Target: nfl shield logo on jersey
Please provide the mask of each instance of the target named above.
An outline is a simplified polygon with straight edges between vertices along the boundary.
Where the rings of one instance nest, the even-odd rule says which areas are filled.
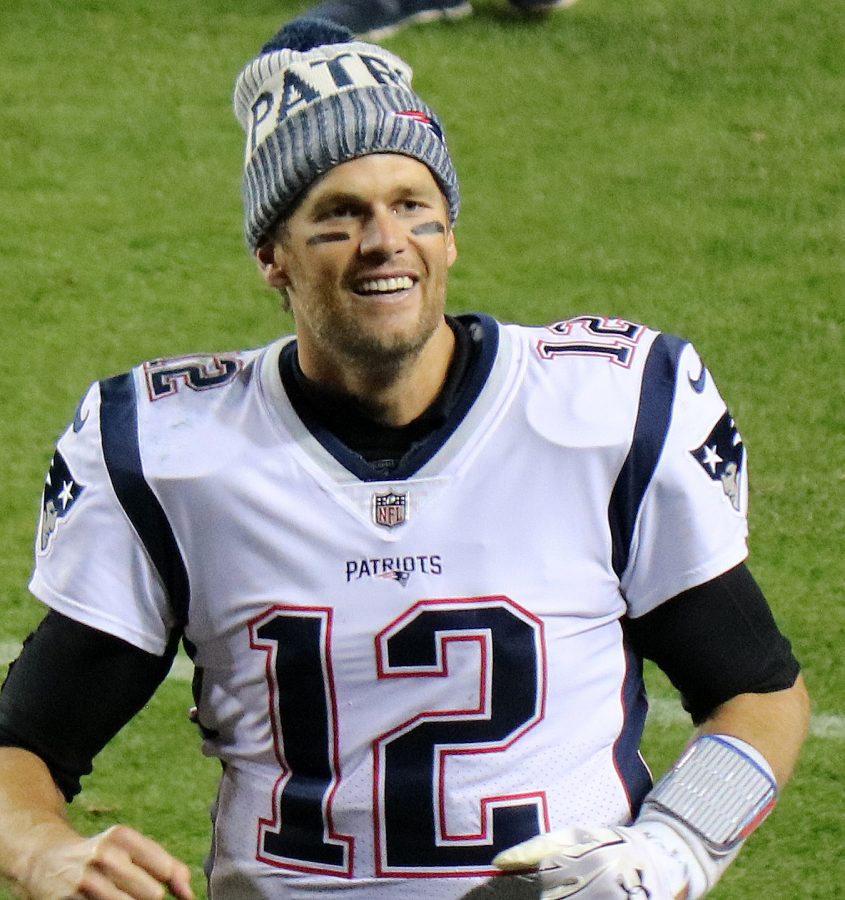
[[[392,492],[373,494],[373,520],[376,525],[391,528],[401,525],[407,520],[408,502],[408,494]]]

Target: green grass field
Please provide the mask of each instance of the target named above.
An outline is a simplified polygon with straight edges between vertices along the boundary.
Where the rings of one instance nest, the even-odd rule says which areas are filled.
[[[779,807],[712,896],[726,900],[845,898],[842,766],[845,720],[843,577],[845,466],[845,203],[845,127],[843,123],[845,8],[841,3],[791,0],[584,0],[544,22],[521,22],[501,0],[475,0],[476,15],[461,22],[408,29],[386,43],[416,67],[416,88],[442,114],[465,194],[449,300],[452,311],[480,309],[510,320],[540,323],[590,311],[638,320],[694,340],[728,400],[751,456],[751,565],[800,657],[815,704],[814,729],[795,778]],[[229,106],[235,74],[271,33],[305,3],[163,0],[4,0],[0,14],[0,372],[2,376],[2,606],[0,644],[7,656],[42,614],[26,591],[40,491],[54,445],[88,383],[150,357],[257,345],[292,327],[262,285],[241,239],[242,136]],[[78,826],[93,833],[119,820],[143,829],[194,865],[199,888],[216,773],[186,719],[190,687],[171,678],[148,707],[106,751],[71,811]],[[666,710],[672,690],[654,674],[658,713],[648,727],[646,751],[658,772],[676,755],[690,728]]]

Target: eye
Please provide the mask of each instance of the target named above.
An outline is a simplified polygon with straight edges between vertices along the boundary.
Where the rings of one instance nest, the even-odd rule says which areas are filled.
[[[332,198],[328,198],[316,207],[313,214],[313,221],[318,224],[335,222],[352,218],[361,215],[361,206],[352,198],[339,196]]]
[[[341,202],[332,207],[327,211],[326,218],[335,219],[341,219],[353,217],[358,213],[352,203],[346,202]]]
[[[405,198],[397,203],[394,208],[394,211],[403,215],[413,215],[419,212],[425,208],[424,204],[418,200],[413,198]]]

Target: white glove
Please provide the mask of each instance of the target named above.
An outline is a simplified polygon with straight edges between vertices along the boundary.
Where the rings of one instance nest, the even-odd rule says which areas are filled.
[[[568,897],[577,900],[680,900],[685,897],[688,880],[686,865],[653,834],[646,834],[635,826],[589,828],[571,827],[535,837],[498,854],[493,861],[496,866],[507,871],[537,869],[540,882],[542,900],[563,900]]]

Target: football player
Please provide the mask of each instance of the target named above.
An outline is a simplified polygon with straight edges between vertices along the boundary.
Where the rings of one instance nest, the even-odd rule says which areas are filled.
[[[11,669],[0,700],[0,870],[33,898],[192,897],[187,867],[155,842],[125,826],[88,838],[70,828],[63,813],[102,746],[144,705],[165,676],[181,640],[196,666],[196,712],[206,752],[223,763],[207,872],[213,898],[545,898],[693,900],[707,893],[774,805],[795,764],[808,724],[808,701],[792,651],[746,565],[747,458],[744,443],[710,375],[689,343],[633,322],[588,313],[535,328],[501,323],[484,314],[445,315],[447,275],[457,256],[458,182],[438,116],[411,89],[411,70],[399,57],[333,27],[284,28],[238,76],[234,106],[247,138],[244,186],[246,239],[266,283],[284,295],[296,332],[257,350],[152,361],[92,385],[56,449],[45,487],[31,590],[50,609]],[[656,786],[638,748],[647,712],[642,660],[655,660],[677,687],[698,731]]]
[[[356,36],[370,40],[380,41],[409,25],[446,20],[456,20],[472,14],[473,8],[469,0],[325,0],[302,13],[299,19],[314,19],[325,20],[346,28]],[[523,15],[539,17],[556,10],[572,6],[577,0],[509,0],[511,6]]]

